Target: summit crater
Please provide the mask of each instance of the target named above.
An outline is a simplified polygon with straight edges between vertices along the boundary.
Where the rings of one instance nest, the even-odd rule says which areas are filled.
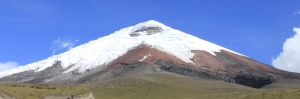
[[[138,24],[134,26],[129,34],[132,37],[144,35],[152,35],[158,33],[160,33],[166,30],[171,29],[170,27],[166,26],[163,24],[153,20],[149,20],[149,21],[141,23]]]

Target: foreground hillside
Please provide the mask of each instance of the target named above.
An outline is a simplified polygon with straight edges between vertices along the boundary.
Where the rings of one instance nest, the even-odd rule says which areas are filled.
[[[40,85],[27,84],[13,83],[9,83],[11,84],[5,83],[7,84],[0,84],[0,99],[61,99],[63,98],[67,99],[72,99],[78,97],[85,97],[89,95],[89,89],[87,88],[71,86],[58,86]],[[90,98],[85,98],[88,99]]]
[[[277,87],[270,88],[256,89],[249,87],[227,82],[218,81],[187,77],[171,74],[151,74],[149,75],[136,75],[126,76],[118,78],[112,79],[108,81],[97,83],[92,83],[84,86],[90,86],[91,89],[96,99],[142,99],[140,98],[147,99],[300,99],[300,89],[299,84],[292,87],[279,87],[277,86],[284,83],[274,83]],[[272,87],[272,85],[268,86]]]
[[[153,74],[129,75],[122,76],[111,79],[104,81],[99,81],[88,83],[83,84],[85,85],[73,86],[54,86],[44,85],[22,84],[11,83],[9,84],[0,84],[0,99],[42,99],[40,98],[49,99],[92,99],[94,94],[95,99],[163,99],[300,99],[300,85],[299,80],[279,80],[261,89],[257,89],[237,84],[220,81],[203,79],[190,77],[187,77],[169,73],[157,73]],[[87,93],[91,91],[93,93]]]

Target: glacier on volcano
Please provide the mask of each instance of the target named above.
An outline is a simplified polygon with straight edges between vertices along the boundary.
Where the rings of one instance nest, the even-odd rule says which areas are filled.
[[[107,36],[101,37],[96,40],[94,40],[71,49],[69,51],[56,55],[49,57],[49,58],[10,70],[2,72],[0,72],[0,78],[11,75],[13,74],[31,70],[38,72],[43,70],[51,66],[58,61],[61,61],[63,69],[67,69],[63,72],[66,73],[78,70],[79,73],[82,73],[90,69],[97,67],[104,69],[114,60],[128,52],[129,50],[134,48],[138,46],[150,46],[154,48],[165,52],[175,56],[184,61],[188,63],[193,63],[190,59],[195,55],[190,51],[195,50],[203,50],[208,52],[213,55],[221,50],[225,50],[241,55],[243,55],[209,42],[198,38],[167,26],[154,20],[151,20],[146,22],[140,23],[134,26],[127,27],[113,33]]]

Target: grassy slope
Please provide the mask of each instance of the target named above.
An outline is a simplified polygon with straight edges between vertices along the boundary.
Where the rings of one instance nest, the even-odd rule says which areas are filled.
[[[246,97],[243,99],[300,99],[300,88],[288,88],[282,89],[282,88],[280,89],[271,89],[257,93],[252,93],[250,94]]]
[[[80,94],[88,92],[89,90],[90,89],[81,87],[61,86],[56,86],[40,85],[24,84],[14,83],[16,84],[9,83],[11,84],[0,84],[0,91],[1,91],[8,94],[18,98],[25,99],[40,99],[43,97],[51,95],[60,96],[69,96],[73,94]]]
[[[275,83],[270,84],[270,85],[265,86],[265,88],[271,89],[278,88],[296,88],[294,87],[299,88],[300,88],[300,80],[290,79],[283,79],[285,80],[281,79],[280,80],[276,80]]]
[[[92,91],[96,99],[300,99],[300,84],[297,83],[300,81],[279,81],[273,84],[267,86],[263,89],[256,89],[240,85],[220,81],[200,79],[196,78],[186,77],[170,74],[152,74],[150,75],[139,75],[119,77],[109,80],[108,81],[91,83],[90,84],[78,87],[52,86],[42,85],[20,84],[0,84],[0,91],[4,92],[19,98],[26,99],[39,99],[44,96],[53,95],[60,96],[85,93],[90,90]]]
[[[234,97],[239,98],[244,97],[242,94],[248,93],[253,91],[254,89],[248,87],[237,85],[232,83],[228,83],[219,81],[206,80],[179,76],[174,75],[156,74],[151,75],[142,75],[130,76],[119,78],[114,79],[106,82],[99,83],[95,85],[91,89],[97,99],[103,98],[106,99],[121,99],[119,98],[128,99],[140,99],[138,98],[151,99],[155,98],[158,99],[187,99],[210,98],[215,98]]]
[[[139,75],[122,77],[99,83],[91,84],[91,89],[96,99],[300,99],[300,88],[290,88],[284,89],[280,88],[270,89],[256,89],[244,86],[231,83],[224,82],[211,80],[207,80],[195,78],[178,76],[177,75],[161,74],[152,74],[150,75]]]

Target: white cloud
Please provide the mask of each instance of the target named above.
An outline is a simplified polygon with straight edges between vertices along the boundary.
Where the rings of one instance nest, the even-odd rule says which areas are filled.
[[[6,63],[0,62],[0,73],[2,71],[6,71],[14,68],[19,67],[18,63],[9,61],[10,62],[4,62]]]
[[[300,11],[296,11],[298,12],[294,12],[294,15],[300,14]]]
[[[287,39],[284,44],[283,47],[283,52],[281,52],[279,56],[275,59],[273,59],[272,64],[277,68],[289,71],[296,72],[300,73],[300,28],[294,28],[293,31],[297,33],[292,37]]]
[[[56,54],[56,52],[63,50],[68,50],[72,49],[79,40],[71,38],[72,37],[66,37],[64,38],[58,38],[52,42],[54,43],[51,44],[52,54],[52,55]]]

